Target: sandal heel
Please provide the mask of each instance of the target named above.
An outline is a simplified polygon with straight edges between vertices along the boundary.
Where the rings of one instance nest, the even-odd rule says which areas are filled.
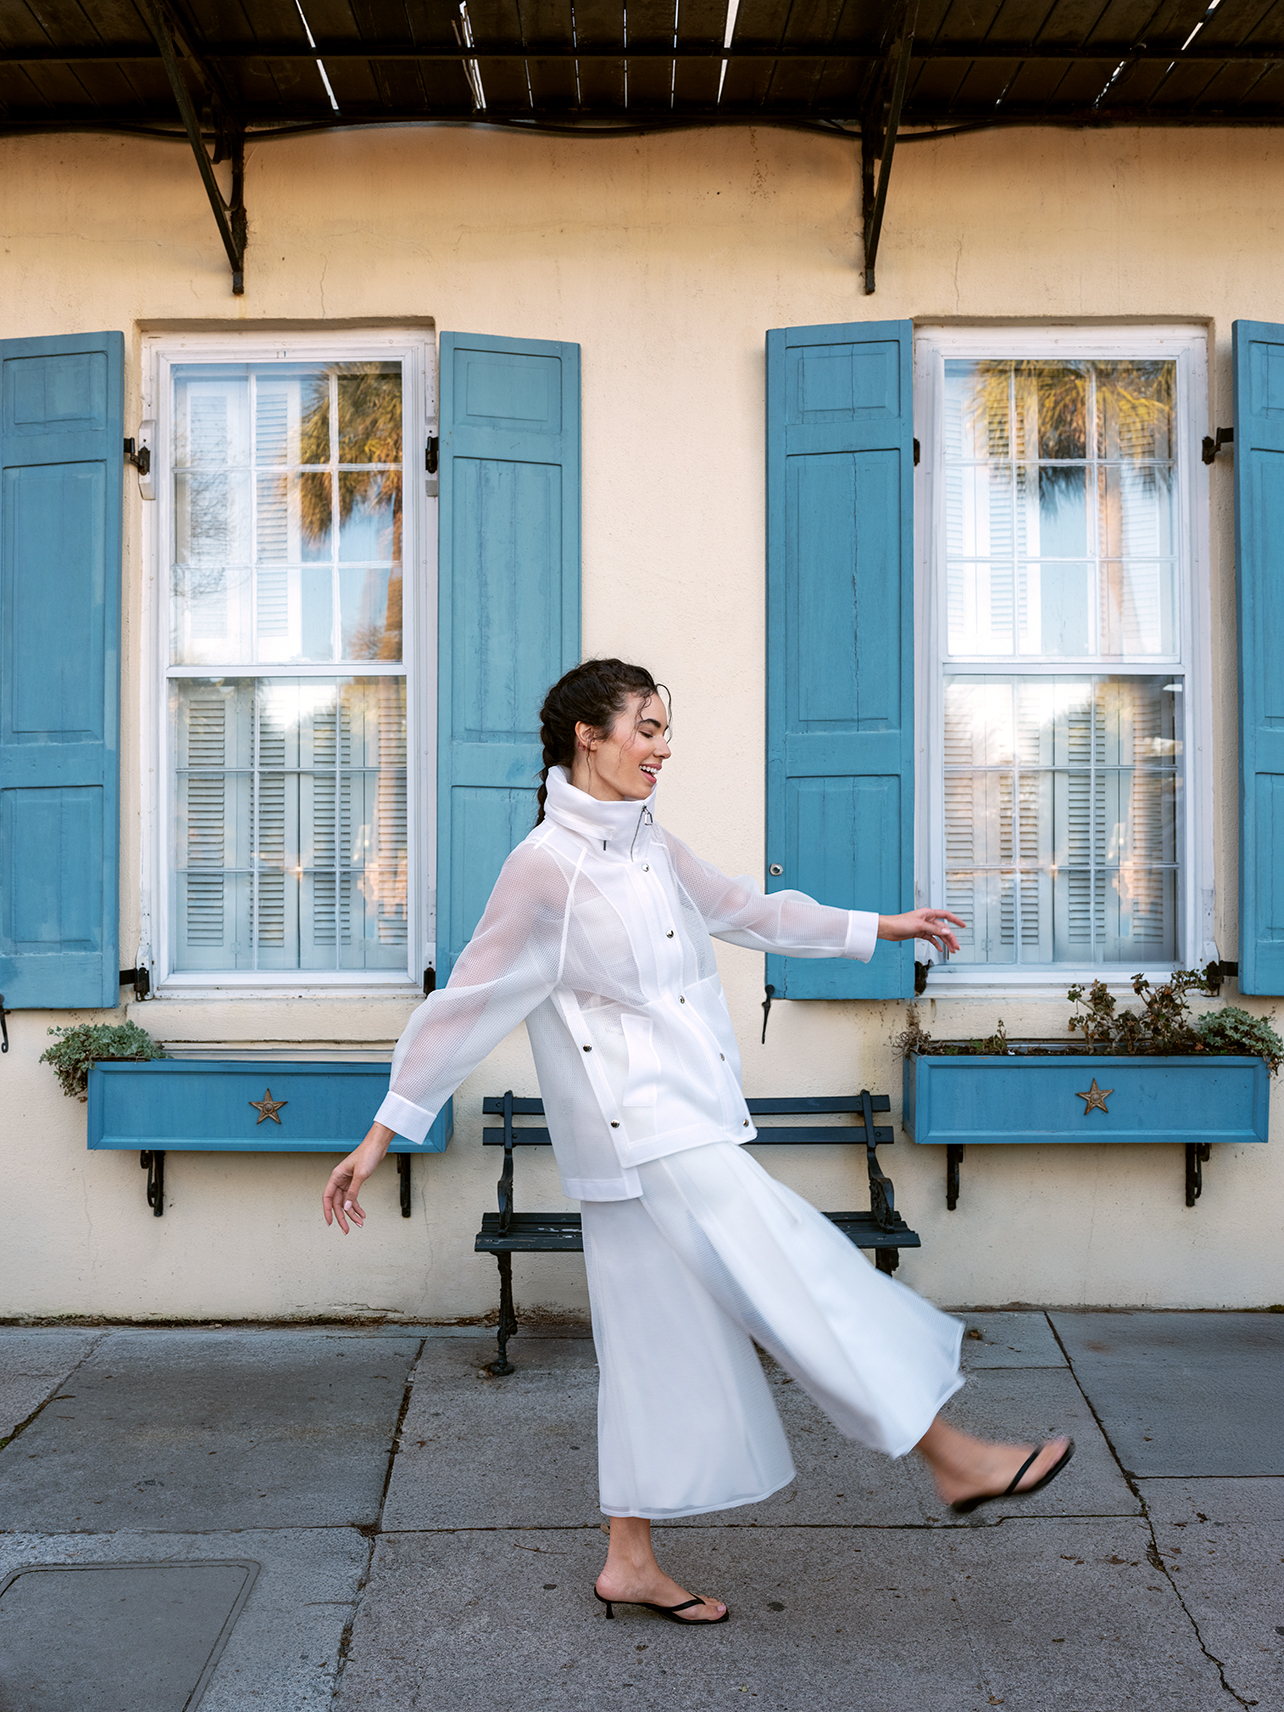
[[[605,1598],[594,1589],[594,1594],[597,1599],[606,1606],[606,1619],[613,1619],[613,1602]]]

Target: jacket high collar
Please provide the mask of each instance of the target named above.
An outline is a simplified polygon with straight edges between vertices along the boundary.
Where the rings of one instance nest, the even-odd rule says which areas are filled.
[[[555,765],[548,771],[545,818],[589,840],[595,849],[608,856],[627,861],[643,854],[650,844],[656,789],[643,801],[601,801],[573,786],[565,769]]]

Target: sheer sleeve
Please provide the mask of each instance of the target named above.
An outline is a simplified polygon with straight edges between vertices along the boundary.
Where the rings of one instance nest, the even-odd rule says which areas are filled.
[[[375,1118],[411,1141],[422,1142],[441,1107],[485,1056],[550,994],[557,982],[563,918],[567,903],[567,882],[555,860],[536,846],[521,845],[508,857],[474,935],[460,956],[445,987],[431,994],[413,1013],[394,1051],[389,1091]]]
[[[800,957],[846,957],[868,962],[876,945],[878,913],[823,906],[801,892],[785,890],[767,895],[749,875],[730,878],[694,854],[687,845],[666,831],[663,835],[679,882],[699,911],[713,936],[749,949]]]

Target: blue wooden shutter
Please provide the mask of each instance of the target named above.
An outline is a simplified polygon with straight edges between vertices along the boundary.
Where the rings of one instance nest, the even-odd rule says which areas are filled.
[[[1284,325],[1239,320],[1233,326],[1235,413],[1234,463],[1239,640],[1240,746],[1241,779],[1239,988],[1243,993],[1284,995],[1284,574]]]
[[[119,644],[123,452],[123,334],[0,340],[0,990],[12,1008],[105,1007],[118,1002],[118,842]]]
[[[828,904],[894,913],[913,907],[913,794],[912,325],[904,321],[777,329],[767,334],[768,463],[767,824],[768,889],[798,889]],[[889,998],[913,995],[912,946],[881,946],[868,966],[845,960],[768,959],[767,979],[787,998]]]
[[[441,338],[438,849],[436,938],[439,979],[444,980],[475,927],[505,857],[535,823],[537,772],[542,764],[538,715],[547,687],[580,658],[580,424],[579,347],[573,344],[444,333]]]

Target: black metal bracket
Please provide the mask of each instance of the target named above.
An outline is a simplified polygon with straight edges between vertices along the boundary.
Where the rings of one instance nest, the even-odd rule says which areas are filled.
[[[412,1154],[401,1153],[396,1156],[399,1182],[399,1192],[401,1216],[407,1219],[411,1217],[411,1166]]]
[[[1208,436],[1203,437],[1201,454],[1204,465],[1211,465],[1224,446],[1234,442],[1234,432],[1232,428],[1217,428],[1215,438]]]
[[[163,1216],[164,1208],[164,1174],[165,1150],[142,1150],[139,1159],[140,1167],[148,1171],[146,1193],[147,1203],[157,1218]]]
[[[149,475],[151,467],[151,458],[150,449],[145,445],[137,447],[133,437],[126,437],[123,443],[123,454],[125,462],[133,465],[142,476]]]
[[[0,992],[0,1053],[9,1053],[9,1042],[7,1028],[7,1017],[9,1013],[6,1009],[4,1002],[4,995]]]
[[[430,965],[423,970],[423,991],[426,997],[436,990],[436,968]]]
[[[878,81],[861,120],[862,221],[864,257],[864,294],[874,294],[876,260],[885,209],[891,167],[908,80],[918,9],[918,0],[903,0],[895,26],[896,36],[881,66]],[[890,74],[890,88],[884,83],[884,74]]]
[[[439,460],[439,436],[433,435],[427,437],[425,453],[425,470],[428,475],[438,474]]]
[[[959,1169],[965,1150],[962,1144],[948,1144],[947,1149],[947,1171],[946,1175],[947,1209],[952,1211],[956,1209],[960,1192]]]
[[[213,120],[215,143],[213,159],[208,155],[199,118],[180,64],[176,42],[181,30],[166,0],[136,0],[137,7],[155,40],[199,170],[231,269],[233,295],[244,294],[244,260],[247,241],[247,218],[244,203],[244,126],[232,116],[232,107],[214,72],[199,58],[188,41],[183,40],[184,63],[198,85]],[[232,163],[231,201],[225,199],[213,170],[213,165],[229,157]]]
[[[777,991],[773,984],[768,983],[765,987],[765,998],[762,1004],[763,1020],[761,1039],[761,1044],[765,1044],[765,1039],[770,1012]]]
[[[119,971],[119,986],[133,985],[135,998],[140,1001],[144,1000],[148,997],[150,990],[150,978],[149,971],[145,967]]]
[[[1187,1143],[1185,1147],[1185,1201],[1187,1207],[1193,1208],[1202,1193],[1202,1163],[1209,1161],[1211,1154],[1211,1144],[1207,1142],[1201,1143]]]
[[[1219,995],[1223,980],[1230,976],[1238,977],[1239,969],[1238,961],[1209,961],[1204,970],[1204,977],[1213,996]]]
[[[926,962],[915,959],[914,966],[914,992],[916,997],[923,995],[927,987],[930,965]]]

